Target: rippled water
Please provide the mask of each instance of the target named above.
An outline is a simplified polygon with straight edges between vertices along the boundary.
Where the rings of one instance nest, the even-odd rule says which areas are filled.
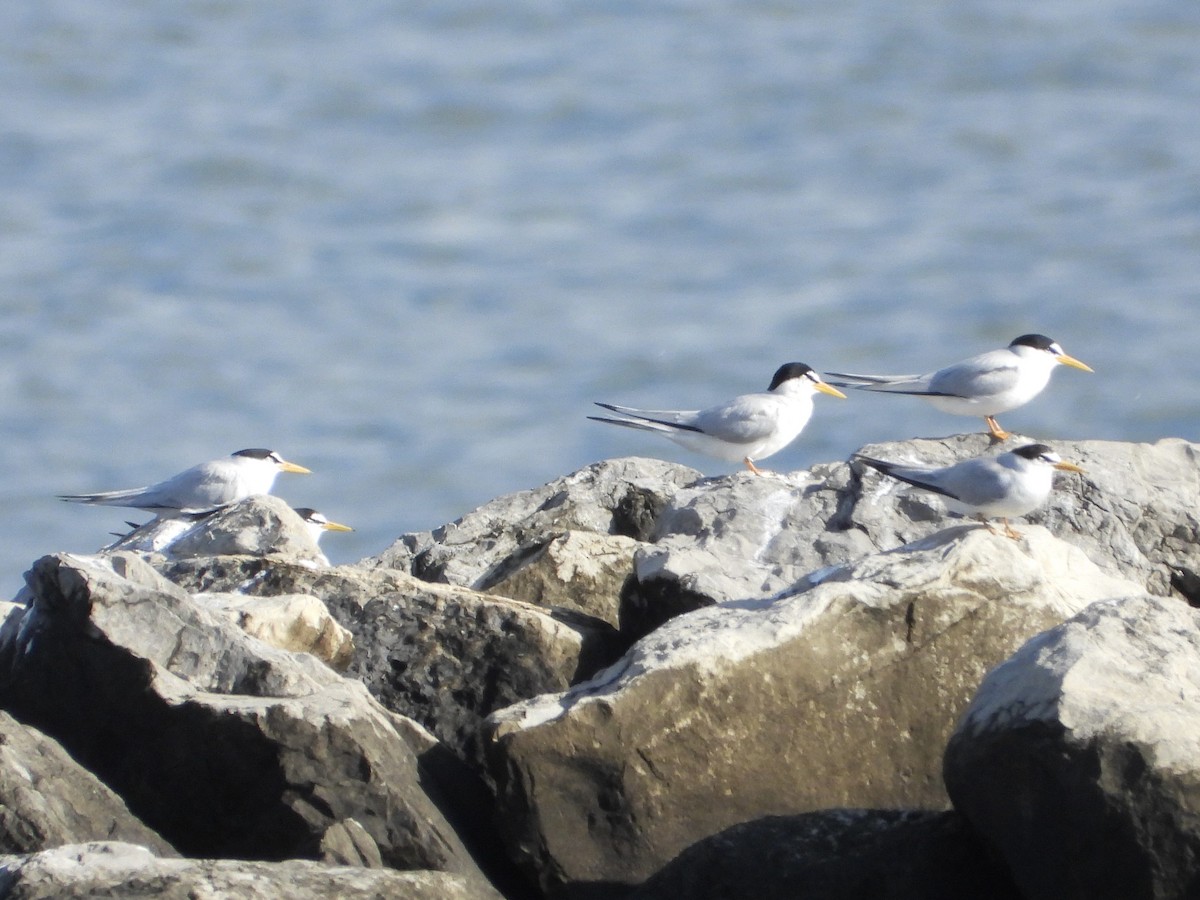
[[[792,359],[835,370],[920,371],[1042,330],[1098,372],[1060,371],[1047,395],[1001,422],[1045,438],[1196,439],[1200,389],[1196,310],[1200,281],[1200,4],[1066,0],[1017,8],[1003,2],[623,3],[538,2],[187,4],[52,2],[0,5],[0,498],[0,587],[15,590],[21,570],[45,551],[95,549],[124,516],[55,502],[54,493],[135,486],[245,446],[272,446],[316,473],[280,479],[277,493],[358,527],[324,542],[335,562],[377,553],[402,531],[433,527],[500,493],[534,485],[607,455],[658,454],[716,473],[729,470],[651,438],[585,421],[592,399],[656,406],[697,406],[764,385],[777,364]],[[810,430],[769,464],[788,469],[846,455],[864,442],[975,427],[904,399],[854,396],[846,403],[821,398]]]

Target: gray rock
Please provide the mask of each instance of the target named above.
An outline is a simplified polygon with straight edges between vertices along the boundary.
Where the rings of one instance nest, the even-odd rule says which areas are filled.
[[[130,813],[124,802],[92,774],[77,763],[52,739],[33,728],[21,724],[6,713],[0,711],[0,853],[29,853],[55,846],[86,841],[115,839],[145,845],[161,856],[176,855],[170,845]]]
[[[622,598],[634,575],[634,556],[641,543],[629,537],[578,531],[568,531],[531,546],[529,556],[509,558],[513,570],[497,569],[480,587],[487,593],[505,596],[543,607],[573,609],[606,622],[616,628],[621,628]]]
[[[623,536],[644,542],[655,530],[658,515],[675,490],[700,478],[699,471],[653,459],[623,458],[599,462],[538,488],[504,496],[431,533],[405,535],[384,553],[367,564],[407,571],[425,580],[481,589],[498,580],[496,573],[513,571],[515,558],[526,557],[562,532],[579,531]]]
[[[902,551],[879,554],[825,575],[800,593],[773,601],[737,601],[678,617],[635,645],[619,663],[570,691],[517,704],[493,714],[487,753],[505,832],[515,857],[536,874],[546,892],[583,896],[580,886],[594,883],[638,884],[686,847],[731,825],[753,818],[839,807],[940,807],[947,802],[940,775],[944,743],[984,672],[1036,632],[1056,624],[1094,600],[1128,593],[1137,586],[1106,576],[1079,551],[1034,527],[1020,543],[976,528],[949,529]]]
[[[307,595],[319,598],[343,627],[353,634],[354,654],[346,673],[361,680],[386,708],[417,720],[466,759],[484,718],[497,709],[540,694],[565,690],[573,682],[589,676],[614,658],[612,628],[599,621],[565,611],[554,613],[531,605],[454,586],[431,584],[399,571],[348,566],[318,569],[286,561],[245,556],[179,561],[163,569],[168,578],[189,590],[238,591],[248,596]]]
[[[431,871],[401,871],[323,865],[309,861],[257,862],[240,860],[160,859],[142,847],[116,842],[95,842],[60,847],[29,856],[0,856],[0,898],[7,900],[57,900],[64,897],[129,897],[191,900],[238,897],[242,900],[344,900],[348,898],[394,898],[398,900],[482,900],[496,896],[460,875]]]
[[[790,816],[771,817],[737,825],[688,848],[631,895],[630,900],[910,900],[1022,900],[1002,866],[990,858],[986,850],[957,814],[913,811],[833,810]]]
[[[325,833],[353,819],[371,837],[384,863],[393,867],[455,871],[485,883],[455,833],[422,790],[416,758],[388,714],[358,683],[341,677],[311,656],[280,651],[248,636],[232,624],[197,607],[184,590],[166,581],[134,554],[81,558],[64,554],[39,559],[27,575],[33,602],[21,617],[9,616],[0,635],[0,705],[56,738],[76,758],[122,796],[133,812],[188,856],[260,858],[318,857]]]
[[[170,559],[231,555],[282,556],[320,566],[328,566],[328,561],[298,514],[283,499],[265,495],[248,498],[197,521],[174,519],[152,520],[106,548],[104,552],[123,552],[160,553]]]
[[[1034,638],[984,680],[948,745],[944,776],[955,805],[1005,860],[1025,898],[1112,900],[1200,896],[1200,643],[1200,612],[1177,600],[1137,595],[1091,606],[1066,623]]]
[[[639,549],[629,601],[643,620],[642,633],[678,613],[718,602],[775,595],[809,572],[850,562],[871,552],[901,546],[963,521],[947,517],[943,499],[872,472],[840,463],[814,466],[810,471],[754,477],[745,473],[697,482],[673,493],[660,516],[650,544]],[[1080,548],[1112,574],[1141,582],[1149,592],[1164,596],[1177,589],[1200,603],[1200,469],[1196,445],[1173,439],[1152,444],[1052,441],[1056,451],[1087,469],[1086,475],[1061,475],[1047,508],[1026,518]],[[939,465],[998,451],[985,435],[972,434],[946,438],[870,445],[861,452],[879,458]],[[1005,446],[1017,446],[1030,440],[1014,436]]]

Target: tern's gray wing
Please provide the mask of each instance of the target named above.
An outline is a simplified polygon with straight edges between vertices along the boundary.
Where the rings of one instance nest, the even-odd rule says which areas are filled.
[[[945,494],[972,506],[987,506],[1004,500],[1012,491],[1014,472],[1000,465],[993,459],[971,459],[935,472],[937,482]]]
[[[206,463],[191,468],[165,481],[139,488],[80,495],[63,495],[62,499],[100,505],[132,507],[148,510],[179,510],[189,512],[199,512],[214,509],[229,502],[232,471],[220,463]]]
[[[689,425],[703,433],[729,443],[740,444],[749,444],[761,441],[771,436],[779,426],[779,398],[765,392],[740,396],[725,404],[696,412]]]
[[[1009,350],[995,350],[939,370],[928,377],[928,392],[936,395],[968,398],[987,397],[1002,393],[1014,387],[1019,379],[1018,358]]]
[[[1011,473],[990,459],[980,459],[968,460],[945,468],[933,468],[914,466],[906,466],[862,456],[855,457],[889,476],[926,490],[937,493],[970,505],[986,505],[1006,497],[1011,481]]]

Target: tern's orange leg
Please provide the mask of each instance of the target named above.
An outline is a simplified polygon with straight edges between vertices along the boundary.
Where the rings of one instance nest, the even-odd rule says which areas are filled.
[[[1012,528],[1007,518],[1001,518],[1004,525],[1004,532],[1006,536],[1014,540],[1018,540],[1021,538],[1021,534]]]
[[[745,457],[743,461],[747,468],[756,475],[762,475],[765,473],[757,467],[749,457]]]
[[[997,441],[1003,441],[1008,439],[1012,435],[1008,432],[1003,430],[995,418],[990,415],[985,418],[990,436]]]

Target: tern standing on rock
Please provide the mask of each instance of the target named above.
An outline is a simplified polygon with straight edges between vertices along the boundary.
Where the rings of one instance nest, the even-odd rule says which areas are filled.
[[[994,531],[986,519],[998,517],[1003,521],[1005,535],[1014,539],[1021,537],[1009,524],[1008,518],[1023,516],[1042,506],[1050,496],[1054,470],[1082,473],[1083,469],[1073,463],[1065,462],[1046,444],[1030,444],[995,456],[966,460],[950,466],[938,468],[907,465],[856,455],[852,458],[886,475],[915,486],[947,497],[950,511],[978,518],[990,531]]]
[[[1058,343],[1045,335],[1027,334],[1016,338],[1005,348],[987,352],[927,374],[919,375],[862,375],[829,372],[831,376],[845,381],[832,381],[834,385],[875,392],[921,396],[941,411],[958,415],[983,417],[993,439],[1001,441],[1011,436],[999,426],[994,416],[1016,409],[1036,397],[1046,386],[1055,368],[1060,364],[1091,372],[1091,367],[1065,353]]]
[[[138,508],[155,513],[160,518],[175,518],[207,513],[251,496],[270,493],[277,475],[281,472],[308,474],[311,470],[285,460],[276,452],[265,449],[244,449],[236,452],[230,456],[196,465],[162,482],[139,488],[87,494],[59,495],[60,500],[98,505]]]
[[[818,392],[845,399],[845,394],[828,384],[807,364],[793,362],[782,365],[776,372],[766,392],[741,395],[725,403],[697,411],[681,410],[644,410],[603,403],[595,404],[618,414],[624,418],[589,416],[593,420],[657,433],[690,450],[731,462],[741,462],[755,474],[763,474],[754,462],[776,453],[795,439],[808,423],[813,411],[813,395]]]

